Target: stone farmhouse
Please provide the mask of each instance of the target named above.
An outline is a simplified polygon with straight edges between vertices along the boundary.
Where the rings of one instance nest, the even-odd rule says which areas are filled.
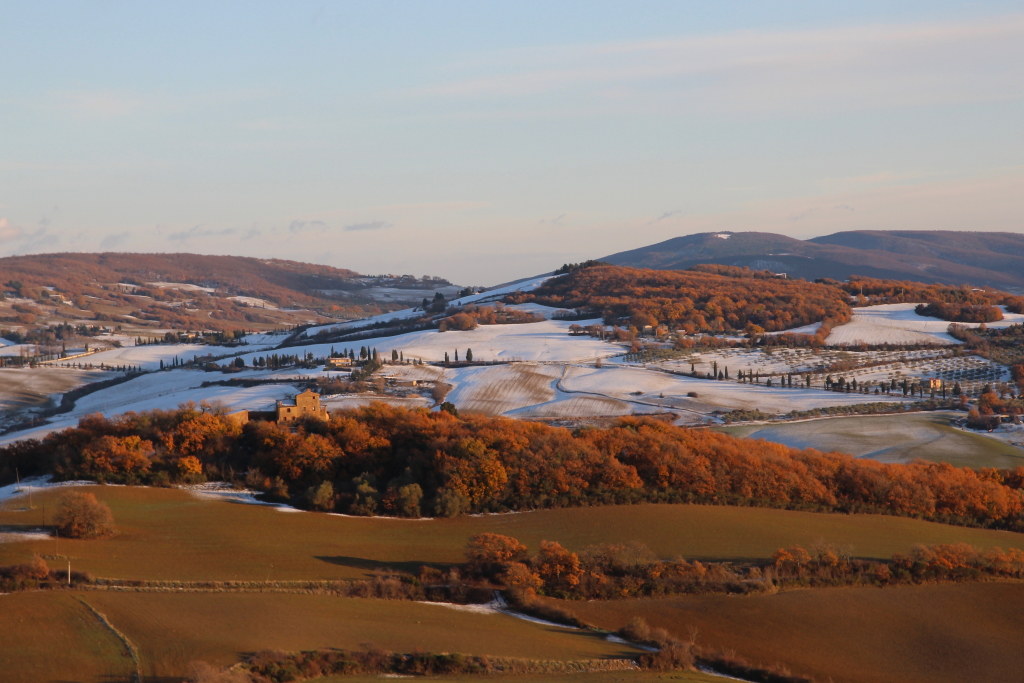
[[[280,424],[290,424],[306,418],[314,418],[329,422],[330,416],[326,408],[322,405],[320,394],[308,389],[295,396],[293,403],[277,401],[274,411],[256,411],[242,410],[229,414],[225,417],[242,426],[252,420],[274,421]]]

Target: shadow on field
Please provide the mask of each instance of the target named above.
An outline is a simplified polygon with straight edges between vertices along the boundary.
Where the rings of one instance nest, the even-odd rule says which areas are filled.
[[[378,560],[343,555],[341,556],[313,556],[319,560],[331,564],[350,567],[365,570],[368,576],[378,571],[398,571],[415,574],[424,566],[440,570],[450,568],[449,564],[414,561],[386,562]]]

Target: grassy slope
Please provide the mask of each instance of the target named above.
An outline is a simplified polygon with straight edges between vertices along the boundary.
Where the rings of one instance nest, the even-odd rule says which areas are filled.
[[[126,680],[133,670],[133,665],[120,641],[83,605],[71,593],[19,593],[0,596],[0,668],[0,679],[12,683],[66,680],[71,673],[79,681]]]
[[[156,676],[179,674],[187,670],[188,663],[197,660],[224,665],[236,662],[240,653],[268,649],[294,650],[337,647],[357,650],[364,644],[397,651],[453,652],[542,659],[567,660],[635,656],[637,651],[590,633],[543,626],[503,615],[468,613],[441,606],[395,601],[338,598],[319,595],[283,594],[200,594],[84,593],[84,598],[107,616],[139,649],[144,674]]]
[[[761,509],[687,505],[649,505],[568,509],[438,520],[369,519],[300,512],[285,513],[266,507],[199,499],[180,490],[119,487],[87,487],[111,505],[120,532],[115,538],[92,541],[53,540],[0,544],[0,565],[26,561],[33,552],[70,554],[74,568],[110,578],[258,580],[359,578],[375,568],[389,566],[415,571],[422,563],[460,563],[467,537],[486,530],[518,537],[535,551],[541,539],[556,540],[573,549],[601,542],[642,541],[663,557],[681,556],[702,559],[766,558],[779,547],[795,544],[831,543],[856,556],[879,558],[906,551],[916,543],[968,542],[981,547],[1024,547],[1024,534],[958,527],[880,515],[842,515]],[[26,499],[11,500],[0,514],[0,526],[41,524],[47,511],[52,516],[58,491],[35,495],[35,511],[15,511]]]
[[[642,615],[651,625],[664,627],[684,637],[696,626],[698,644],[725,650],[734,650],[752,662],[767,664],[784,663],[796,673],[836,682],[993,681],[1019,680],[1024,666],[1024,650],[1019,646],[1024,629],[1024,583],[989,583],[985,584],[937,585],[890,588],[844,588],[794,591],[779,594],[744,597],[700,596],[647,600],[572,602],[566,605],[584,619],[610,629],[626,623],[635,615]]]
[[[763,439],[799,448],[815,448],[827,451],[839,451],[886,462],[910,462],[921,459],[936,462],[947,462],[957,466],[1011,468],[1024,465],[1024,450],[992,438],[956,429],[949,425],[948,414],[925,413],[908,415],[830,418],[780,424],[722,427],[720,431],[736,436]]]

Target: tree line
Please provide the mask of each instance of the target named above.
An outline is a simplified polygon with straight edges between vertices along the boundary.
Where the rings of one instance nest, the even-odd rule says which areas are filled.
[[[109,419],[97,414],[83,418],[77,427],[0,448],[0,477],[8,482],[21,475],[52,473],[61,479],[87,478],[110,482],[163,484],[218,479],[255,487],[271,497],[303,507],[361,515],[442,516],[527,509],[644,502],[683,502],[756,506],[817,511],[885,513],[951,523],[1024,530],[1024,467],[1010,470],[960,468],[936,463],[890,464],[730,436],[706,430],[684,429],[650,418],[625,417],[611,427],[570,429],[508,419],[401,408],[378,404],[335,413],[329,422],[309,420],[291,427],[255,420],[243,426],[214,411],[187,404],[175,411],[131,413]]]
[[[519,594],[512,599],[529,603],[536,594],[575,600],[603,600],[671,595],[720,593],[741,594],[772,591],[781,588],[853,585],[891,586],[932,582],[957,582],[1024,578],[1024,550],[995,548],[982,550],[965,543],[914,546],[908,553],[897,553],[887,560],[855,558],[826,544],[809,549],[799,545],[777,549],[767,560],[748,562],[722,562],[659,558],[641,542],[596,544],[575,552],[554,541],[543,540],[534,554],[516,538],[494,533],[481,533],[467,540],[464,579],[489,581]]]
[[[615,266],[599,262],[563,265],[556,276],[531,292],[516,292],[505,299],[512,303],[533,302],[574,311],[579,317],[602,317],[606,324],[628,325],[642,331],[647,327],[696,333],[742,332],[767,343],[794,345],[822,344],[833,327],[849,321],[852,307],[887,303],[926,302],[918,312],[948,320],[966,322],[990,322],[1003,319],[999,304],[1016,313],[1024,311],[1024,297],[967,287],[856,277],[844,282],[824,278],[815,281],[781,278],[770,272],[732,266],[700,265],[681,271],[657,270]],[[760,336],[767,332],[776,332],[819,322],[823,324],[812,334],[789,334],[780,339]]]

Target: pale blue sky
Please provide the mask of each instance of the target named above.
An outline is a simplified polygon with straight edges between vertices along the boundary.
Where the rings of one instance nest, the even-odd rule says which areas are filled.
[[[1019,2],[596,2],[119,2],[0,2],[0,255],[60,251],[182,251],[291,258],[370,272],[437,274],[465,284],[491,284],[684,234],[722,230],[761,230],[806,237],[849,229],[958,229],[1024,231],[1024,11]]]

